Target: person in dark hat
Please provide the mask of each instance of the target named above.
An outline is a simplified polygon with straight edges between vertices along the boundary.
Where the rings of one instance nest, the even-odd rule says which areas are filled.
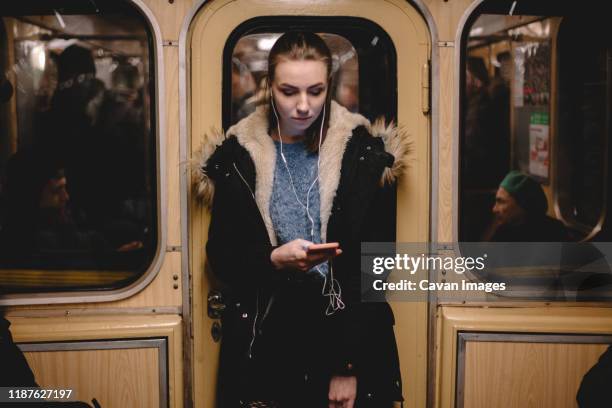
[[[79,45],[74,44],[66,48],[57,58],[57,86],[51,101],[51,112],[57,116],[60,123],[68,130],[75,126],[91,125],[92,119],[89,113],[91,102],[104,91],[104,87],[100,80],[96,79],[96,69],[93,57],[90,50]],[[70,134],[65,136],[75,136]]]
[[[103,97],[105,90],[103,84],[95,77],[96,71],[94,60],[90,50],[79,45],[74,44],[62,51],[57,58],[57,87],[51,99],[50,108],[37,124],[36,144],[39,149],[63,162],[66,175],[70,182],[71,201],[74,208],[81,211],[95,201],[94,185],[98,182],[93,176],[99,163],[93,163],[97,156],[95,129],[93,117],[97,114],[99,102]]]
[[[57,61],[58,77],[59,83],[72,79],[77,80],[79,76],[84,79],[88,74],[92,79],[95,75],[96,69],[93,57],[90,50],[79,45],[73,44],[65,49],[59,56]]]
[[[144,114],[113,90],[107,89],[102,81],[96,77],[96,66],[91,50],[76,44],[68,47],[57,56],[58,84],[51,101],[51,108],[46,114],[47,121],[38,133],[38,145],[45,151],[63,161],[66,176],[69,181],[69,192],[74,213],[85,218],[91,227],[101,229],[121,216],[126,201],[137,199],[146,194],[145,138],[148,136],[144,125]],[[112,166],[108,162],[108,157],[113,157]],[[137,71],[130,71],[130,75],[137,75]]]
[[[529,176],[519,171],[514,170],[507,174],[500,184],[496,194],[495,204],[492,210],[495,218],[494,229],[490,240],[496,242],[564,242],[569,240],[569,236],[565,227],[560,221],[546,215],[548,205],[546,197],[540,184]]]

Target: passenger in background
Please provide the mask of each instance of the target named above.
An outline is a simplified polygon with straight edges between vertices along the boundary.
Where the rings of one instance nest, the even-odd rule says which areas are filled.
[[[480,189],[494,189],[498,181],[508,172],[509,160],[509,89],[503,79],[498,78],[490,79],[484,62],[481,58],[469,57],[466,66],[466,85],[465,94],[466,98],[465,123],[465,166],[463,170],[467,173],[464,179],[469,187]]]
[[[253,76],[247,65],[241,61],[237,55],[232,58],[232,72],[231,76],[232,84],[232,119],[237,122],[247,116],[255,110],[256,102],[257,85]]]
[[[16,265],[42,251],[53,249],[82,249],[84,236],[80,238],[67,206],[69,198],[66,187],[66,177],[58,162],[42,153],[29,150],[21,150],[11,157],[7,168],[6,183],[7,219],[0,240],[3,250],[2,260]]]
[[[489,164],[492,152],[490,148],[493,137],[493,124],[488,113],[491,100],[488,93],[489,79],[487,70],[481,58],[470,57],[467,61],[465,95],[466,99],[465,120],[465,158],[463,171],[467,174],[463,178],[470,187],[483,188],[485,184],[490,184],[490,180],[482,180],[483,177],[487,178],[490,173]]]
[[[524,173],[514,170],[505,177],[497,189],[495,204],[492,210],[495,218],[491,230],[485,240],[497,242],[563,242],[569,240],[569,235],[564,225],[558,220],[546,215],[548,205],[546,197],[539,183]]]
[[[58,159],[49,156],[44,152],[26,149],[21,150],[11,157],[7,170],[6,185],[7,219],[0,236],[0,243],[2,250],[1,261],[16,266],[33,261],[46,254],[60,251],[80,251],[86,254],[93,252],[125,251],[142,248],[142,243],[123,226],[122,237],[118,239],[110,239],[118,226],[113,225],[99,231],[84,228],[80,226],[72,215],[69,203],[68,180]]]
[[[104,85],[95,78],[96,69],[93,59],[89,50],[77,45],[72,45],[64,50],[57,58],[57,86],[51,99],[50,108],[43,117],[36,129],[36,144],[38,149],[46,152],[52,157],[56,157],[64,166],[67,175],[71,182],[71,192],[73,203],[77,208],[89,209],[89,189],[87,185],[92,182],[92,174],[94,170],[93,141],[94,140],[93,127],[96,117],[94,113],[101,102]]]
[[[496,76],[491,79],[482,58],[469,57],[466,62],[466,73],[464,111],[464,138],[461,146],[462,154],[462,200],[468,210],[462,212],[460,223],[463,225],[461,239],[465,241],[479,241],[491,223],[490,217],[483,217],[491,208],[499,181],[508,173],[510,157],[509,126],[510,111],[509,88],[500,70]]]
[[[352,112],[358,112],[359,108],[359,95],[358,78],[359,76],[357,67],[351,66],[342,70],[339,70],[336,93],[335,97],[338,102]],[[352,65],[356,65],[354,61]]]
[[[42,127],[37,132],[37,147],[60,160],[64,164],[67,178],[70,182],[69,192],[76,212],[83,212],[93,228],[101,228],[117,219],[125,219],[130,207],[139,207],[133,203],[147,194],[144,145],[145,135],[141,110],[137,109],[124,92],[110,92],[96,76],[96,67],[90,50],[78,45],[71,45],[58,56],[58,84]],[[133,213],[126,217],[136,217]]]

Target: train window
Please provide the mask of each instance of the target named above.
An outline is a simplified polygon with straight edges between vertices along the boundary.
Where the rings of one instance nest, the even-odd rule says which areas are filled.
[[[7,293],[49,292],[76,290],[104,290],[122,287],[138,279],[149,267],[157,250],[157,184],[153,36],[145,17],[128,1],[82,2],[59,0],[4,2],[0,5],[0,208],[0,292]]]
[[[334,76],[333,87],[333,98],[348,109],[362,114],[371,120],[384,115],[388,120],[396,118],[397,98],[395,64],[395,50],[389,37],[379,26],[368,20],[355,18],[267,17],[247,21],[234,30],[225,48],[224,57],[224,87],[227,91],[223,103],[223,122],[226,129],[254,110],[261,96],[262,80],[266,77],[268,52],[278,37],[288,29],[316,31],[326,42],[332,52]],[[376,81],[364,81],[359,78],[380,78]]]
[[[584,4],[578,7],[551,1],[515,2],[503,0],[490,0],[482,3],[468,21],[462,37],[462,73],[460,124],[460,194],[459,241],[609,241],[612,234],[609,215],[610,151],[612,96],[612,29],[601,14]],[[527,176],[533,191],[523,197],[525,190],[509,192],[520,213],[510,214],[501,207],[506,197],[498,195],[498,186],[510,186],[501,193],[517,188],[520,179]],[[536,212],[541,221],[533,222]]]

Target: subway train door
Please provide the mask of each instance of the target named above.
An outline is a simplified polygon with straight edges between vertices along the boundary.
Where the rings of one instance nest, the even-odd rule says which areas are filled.
[[[205,138],[210,137],[211,128],[226,129],[251,111],[256,100],[261,80],[266,74],[267,53],[277,37],[289,29],[303,29],[319,33],[332,49],[336,67],[334,98],[350,110],[358,111],[371,120],[380,116],[397,121],[413,141],[407,174],[399,181],[397,192],[397,242],[428,242],[430,226],[430,166],[429,63],[431,48],[429,31],[423,17],[408,2],[396,0],[374,1],[367,0],[275,1],[222,0],[208,2],[194,10],[192,19],[184,28],[181,43],[184,54],[184,93],[186,104],[183,131],[184,160],[193,159]],[[200,408],[214,407],[218,346],[222,328],[216,314],[218,299],[215,295],[212,274],[207,265],[205,251],[210,214],[187,188],[188,220],[189,265],[192,277],[193,333],[193,376],[194,406]],[[406,407],[425,407],[427,368],[427,304],[412,302],[395,302],[394,307]]]

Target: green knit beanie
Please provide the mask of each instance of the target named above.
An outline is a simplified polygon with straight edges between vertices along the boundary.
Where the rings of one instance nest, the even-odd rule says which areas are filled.
[[[517,170],[514,170],[507,174],[500,184],[500,187],[504,188],[509,194],[513,196],[519,205],[530,215],[542,215],[546,213],[548,206],[546,197],[539,183],[529,176]]]

